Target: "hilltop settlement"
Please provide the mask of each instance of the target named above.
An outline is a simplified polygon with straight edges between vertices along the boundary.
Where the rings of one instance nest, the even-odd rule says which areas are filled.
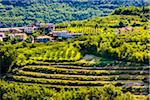
[[[15,43],[16,42],[27,41],[27,40],[33,43],[36,42],[53,42],[62,40],[69,39],[83,35],[80,33],[69,33],[69,32],[65,30],[61,31],[55,31],[55,25],[51,23],[35,23],[37,24],[33,24],[26,26],[22,27],[6,28],[0,28],[0,41],[7,42],[7,41],[11,41]]]

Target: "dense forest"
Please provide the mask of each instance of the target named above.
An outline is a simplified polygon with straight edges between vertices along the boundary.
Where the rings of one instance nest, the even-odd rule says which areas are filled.
[[[94,0],[43,0],[18,0],[1,0],[0,3],[0,27],[15,27],[27,25],[38,21],[49,23],[61,23],[65,21],[81,20],[97,16],[105,16],[111,13],[114,9],[119,7],[122,6],[139,6],[148,5],[148,1],[144,0],[99,0],[100,1]]]
[[[82,27],[100,28],[119,28],[128,26],[132,26],[133,27],[146,25],[147,26],[149,18],[150,18],[149,13],[150,6],[138,7],[130,6],[132,7],[124,7],[118,8],[113,11],[112,12],[109,16],[101,17],[97,17],[99,16],[92,18],[91,18],[84,20],[80,21],[64,22],[56,25],[59,27],[79,27],[79,29]],[[119,26],[119,24],[122,24],[122,26]]]
[[[48,4],[58,1],[56,2],[60,2],[63,3],[61,2],[66,3],[86,3],[90,2],[91,3],[104,4],[108,3],[112,4],[127,5],[125,6],[132,5],[137,6],[145,4],[143,3],[148,3],[148,0],[43,0],[45,1],[39,0],[23,0],[25,1],[17,0],[1,0],[2,2],[3,3],[9,5],[15,5],[19,6],[24,5],[28,5],[40,3],[41,4]]]

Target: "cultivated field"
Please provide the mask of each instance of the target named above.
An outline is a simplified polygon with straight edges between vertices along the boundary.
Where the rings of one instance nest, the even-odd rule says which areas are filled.
[[[59,65],[61,64],[53,65],[46,65],[42,64],[44,65],[31,65],[25,66],[21,68],[17,68],[7,75],[7,79],[12,82],[18,82],[25,83],[30,85],[34,83],[35,84],[43,85],[54,88],[67,88],[65,89],[76,88],[94,87],[98,87],[98,88],[105,85],[112,84],[118,87],[122,87],[122,91],[125,92],[129,91],[134,94],[137,95],[147,95],[148,93],[148,85],[149,67],[142,67],[144,66],[138,67],[120,67],[116,66],[98,67],[86,67],[71,65]]]

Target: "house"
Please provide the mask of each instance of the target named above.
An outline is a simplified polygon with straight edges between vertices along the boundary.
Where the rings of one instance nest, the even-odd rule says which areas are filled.
[[[82,36],[84,34],[80,33],[71,33],[70,35],[74,37]]]
[[[114,33],[119,34],[123,32],[133,32],[135,30],[131,27],[123,27],[125,28],[120,28],[117,30],[114,31],[116,32]]]
[[[18,28],[10,28],[9,31],[11,33],[22,33],[23,31]]]
[[[58,38],[72,38],[74,36],[69,35],[68,31],[54,31],[49,34],[49,35],[55,38],[55,39]]]
[[[51,37],[49,36],[45,36],[47,35],[43,36],[39,36],[35,38],[37,39],[34,41],[39,42],[46,42],[53,41]]]
[[[44,31],[46,32],[47,31],[51,31],[55,29],[55,25],[50,23],[47,24],[43,23],[38,23],[30,25],[29,25],[25,27],[19,28],[22,30],[24,30],[22,31],[28,34],[30,34],[34,31],[38,31],[40,28],[44,27]]]
[[[27,35],[24,33],[14,33],[15,38],[20,39],[18,40],[23,41],[27,39]]]
[[[6,32],[4,33],[8,32],[13,33],[19,32],[21,32],[23,31],[19,29],[21,28],[17,27],[15,28],[0,28],[0,32]]]
[[[51,37],[54,37],[54,39],[59,38],[63,38],[68,39],[72,38],[83,35],[80,33],[69,33],[69,32],[65,30],[63,31],[54,31],[49,34]]]
[[[124,27],[126,28],[120,28],[119,30],[124,32],[125,31],[133,31],[133,28],[129,27]]]
[[[69,37],[68,32],[69,31],[56,31],[52,32],[53,36],[61,37],[68,38]]]
[[[70,39],[75,37],[82,36],[82,34],[80,33],[69,33],[69,32],[65,30],[63,31],[54,31],[48,34],[48,35],[52,37],[53,40],[62,39]]]
[[[36,27],[45,27],[45,29],[50,30],[55,30],[55,25],[51,23],[38,23],[34,25],[38,26]]]
[[[10,39],[12,39],[16,37],[17,38],[21,41],[25,40],[27,37],[28,36],[24,33],[23,32],[20,28],[21,27],[18,27],[14,28],[0,28],[0,37],[3,37],[3,40],[6,41]],[[11,33],[7,35],[9,36],[5,38],[5,34],[7,33]],[[1,40],[2,40],[2,39],[1,38]]]
[[[0,28],[0,32],[9,32],[10,30],[10,28]]]
[[[30,34],[34,31],[37,31],[39,28],[35,26],[27,26],[22,29],[25,33]]]
[[[10,39],[16,38],[20,40],[18,41],[23,41],[27,39],[27,35],[33,33],[33,31],[37,31],[41,29],[43,29],[41,30],[45,33],[43,34],[47,34],[55,29],[55,28],[54,24],[48,23],[49,24],[41,23],[37,23],[35,24],[34,24],[23,27],[7,28],[0,28],[0,41],[4,41],[4,40],[6,41]],[[43,42],[52,41],[52,37],[48,36],[40,36],[36,38],[38,42]],[[29,38],[32,40],[32,44],[34,42],[34,38]],[[7,34],[7,36],[5,39],[4,35]]]

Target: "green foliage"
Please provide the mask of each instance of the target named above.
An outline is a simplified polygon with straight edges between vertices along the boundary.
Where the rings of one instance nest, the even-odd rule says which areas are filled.
[[[17,56],[16,61],[16,65],[21,66],[23,66],[27,64],[26,60],[27,60],[26,56],[22,54],[21,54]]]
[[[139,7],[135,7],[131,6],[133,7],[127,7],[119,8],[115,10],[114,11],[112,14],[113,15],[139,15],[144,16],[148,18],[147,13],[149,13],[149,10],[150,6]]]
[[[121,6],[141,6],[144,4],[140,1],[142,0],[133,0],[124,1],[120,0],[109,0],[109,2],[106,0],[95,1],[83,0],[84,1],[78,0],[62,0],[64,1],[58,0],[43,0],[45,1],[39,0],[26,0],[22,1],[18,0],[2,0],[1,2],[0,0],[1,5],[0,6],[0,18],[2,25],[1,27],[15,27],[24,26],[35,22],[40,21],[48,23],[61,23],[65,21],[81,20],[97,16],[105,16],[112,12],[115,8],[117,8]],[[148,1],[144,1],[145,5],[149,3]],[[82,25],[81,23],[80,26]]]
[[[62,89],[59,91],[54,90],[44,86],[36,85],[30,85],[18,83],[11,83],[1,80],[0,83],[1,87],[0,88],[0,92],[3,100],[13,99],[11,100],[18,99],[23,99],[27,100],[38,99],[44,99],[49,100],[53,99],[54,100],[58,100],[59,97],[59,100],[80,100],[78,99],[84,100],[99,99],[108,100],[108,97],[111,100],[115,100],[126,99],[131,100],[129,99],[135,100],[135,98],[132,94],[128,93],[127,94],[123,94],[119,88],[115,88],[115,87],[111,85],[105,86],[101,88],[83,88],[76,90],[75,89],[71,90],[66,90]]]
[[[58,28],[56,28],[56,30],[68,30],[69,32],[76,33],[82,33],[86,35],[98,35],[104,32],[111,32],[111,33],[115,31],[115,29],[125,27],[141,27],[146,26],[149,22],[148,23],[148,18],[147,18],[143,16],[133,15],[135,16],[131,15],[108,15],[110,16],[102,17],[95,17],[93,18],[80,21],[73,21],[69,23],[63,22],[65,23],[57,24]],[[59,28],[61,26],[65,27],[67,28]],[[82,27],[81,25],[82,23]],[[96,25],[96,29],[95,27]]]
[[[82,65],[78,62],[75,61],[79,61],[83,55],[87,54],[91,54],[99,56],[110,59],[122,61],[129,61],[132,63],[141,63],[148,64],[149,58],[148,41],[149,33],[148,35],[148,30],[144,30],[143,28],[135,28],[133,32],[131,34],[130,30],[128,33],[121,32],[121,34],[110,33],[106,33],[104,32],[99,35],[93,36],[85,36],[71,40],[67,42],[49,43],[45,44],[35,43],[37,44],[21,43],[15,44],[10,46],[10,45],[6,43],[1,46],[1,68],[6,67],[3,72],[5,72],[14,65],[19,66],[23,66],[29,64],[35,64],[39,62],[39,61],[50,62],[64,63],[73,64],[77,64]],[[104,62],[103,59],[102,62]],[[73,62],[77,63],[71,63]]]
[[[123,13],[119,12],[118,14],[123,14],[127,13],[129,15],[113,15],[105,17],[97,17],[81,21],[75,21],[68,23],[59,24],[58,26],[62,26],[66,27],[65,29],[71,32],[75,32],[84,33],[84,36],[79,37],[65,41],[61,42],[37,43],[31,44],[29,40],[25,42],[14,43],[6,42],[0,42],[0,71],[3,75],[8,71],[12,73],[6,75],[5,79],[11,80],[11,81],[27,83],[28,84],[15,83],[11,83],[1,80],[0,83],[0,92],[3,100],[11,99],[12,100],[17,99],[34,100],[38,99],[43,100],[100,100],[98,99],[107,100],[136,100],[135,98],[131,93],[142,93],[148,93],[148,89],[144,86],[149,82],[147,76],[149,67],[142,67],[144,66],[136,67],[131,65],[136,65],[138,64],[145,65],[149,63],[149,32],[148,28],[149,23],[147,17],[141,15],[140,8],[131,8],[131,10],[127,10],[130,8],[122,8]],[[84,88],[78,89],[83,86],[103,86],[105,87],[95,88],[94,87],[88,88]],[[36,33],[33,33],[33,37],[38,35],[43,34],[43,30]],[[113,66],[120,65],[124,66],[124,63],[131,67],[118,67],[114,68]],[[125,86],[122,90],[115,87],[111,85],[120,86]],[[131,80],[134,85],[130,87],[126,86]],[[99,66],[106,66],[104,67],[98,67],[94,66],[93,62],[97,62]],[[95,57],[86,59],[87,54]],[[65,89],[64,91],[62,88],[64,86],[70,90]],[[144,13],[146,13],[146,8],[143,8]],[[131,16],[134,11],[136,16]],[[60,2],[56,5],[52,5],[49,7],[57,6]],[[39,10],[44,9],[40,5]],[[27,4],[31,5],[29,4],[32,3],[28,0]],[[78,3],[73,5],[78,7]],[[3,10],[5,6],[0,6]],[[108,7],[108,5],[104,5],[103,7]],[[11,7],[6,9],[12,9],[13,7],[9,6]],[[30,11],[26,13],[33,14]],[[62,30],[61,28],[57,28],[57,30]],[[84,66],[93,66],[91,67],[82,67]],[[137,84],[141,84],[138,86],[133,86]],[[69,87],[76,88],[77,85],[77,89],[73,89]],[[144,100],[143,97],[138,99]],[[17,7],[21,7],[21,5],[17,5]],[[110,9],[113,5],[109,5]],[[51,90],[51,87],[56,88]],[[30,6],[24,6],[28,8]],[[33,6],[33,11],[34,9],[34,3]],[[130,93],[125,93],[130,91]],[[41,11],[35,12],[37,13]],[[72,3],[68,4],[71,5]]]
[[[11,70],[11,69],[15,63],[16,60],[15,60],[17,57],[17,53],[15,49],[16,48],[10,45],[6,45],[8,46],[3,47],[5,46],[0,46],[0,70],[1,74],[3,74]]]
[[[82,32],[86,35],[74,40],[79,41],[74,43],[74,46],[78,48],[83,55],[86,54],[90,54],[99,55],[99,56],[115,60],[126,61],[130,61],[134,63],[143,63],[148,64],[149,53],[148,48],[148,42],[149,32],[147,27],[145,26],[148,25],[148,22],[140,22],[140,17],[138,16],[107,16],[109,17],[99,18],[95,18],[88,20],[81,21],[81,24],[83,21],[84,26],[80,27],[69,27],[69,25],[71,25],[73,23],[77,25],[79,21],[69,23],[67,28],[65,29],[73,32]],[[94,25],[95,24],[96,24],[100,21],[102,21],[104,26],[102,27],[106,26],[105,23],[106,23],[110,26],[107,26],[107,30],[103,30],[102,28],[98,28],[96,29],[92,28]],[[95,23],[91,26],[88,26],[88,23]],[[116,22],[117,22],[117,24],[109,24]],[[130,24],[126,21],[130,20]]]
[[[99,50],[100,55],[106,57],[110,57],[108,58],[112,57],[112,59],[116,58],[120,60],[125,60],[129,61],[138,62],[148,63],[148,59],[147,58],[149,57],[148,52],[148,47],[147,49],[148,44],[148,40],[145,38],[149,36],[147,32],[147,31],[142,30],[144,31],[141,32],[141,30],[138,34],[138,32],[134,33],[134,32],[130,34],[122,34],[118,35],[117,33],[117,35],[113,34],[114,35],[110,34],[104,36],[104,35],[99,36],[101,37],[99,38],[102,39],[100,43]]]
[[[31,44],[23,42],[24,43],[20,43],[12,45],[8,44],[9,45],[5,44],[0,48],[0,59],[1,63],[0,64],[1,72],[5,73],[9,70],[14,66],[23,66],[29,64],[35,63],[37,61],[42,61],[59,62],[67,62],[76,61],[80,59],[82,55],[81,54],[78,49],[79,48],[75,48],[71,43],[68,44],[64,42],[60,43],[41,44]]]
[[[141,28],[136,28],[132,30],[134,31],[128,31],[120,32],[120,34],[116,34],[113,32],[104,32],[99,35],[94,36],[90,36],[86,37],[86,40],[81,42],[75,42],[79,44],[79,48],[78,45],[74,45],[80,49],[83,54],[93,54],[98,55],[102,57],[114,59],[122,61],[130,61],[134,63],[136,63],[136,62],[148,64],[149,53],[148,48],[148,40],[149,34],[148,30],[144,30]]]
[[[59,62],[68,61],[66,62],[72,61],[76,61],[80,59],[81,57],[81,55],[78,49],[72,46],[72,44],[60,43],[57,45],[56,43],[52,43],[54,44],[50,46],[42,46],[35,48],[34,48],[29,51],[33,53],[32,54],[30,58],[31,59],[33,59],[39,61],[52,61],[50,62],[54,61]],[[74,55],[73,53],[74,51]]]

